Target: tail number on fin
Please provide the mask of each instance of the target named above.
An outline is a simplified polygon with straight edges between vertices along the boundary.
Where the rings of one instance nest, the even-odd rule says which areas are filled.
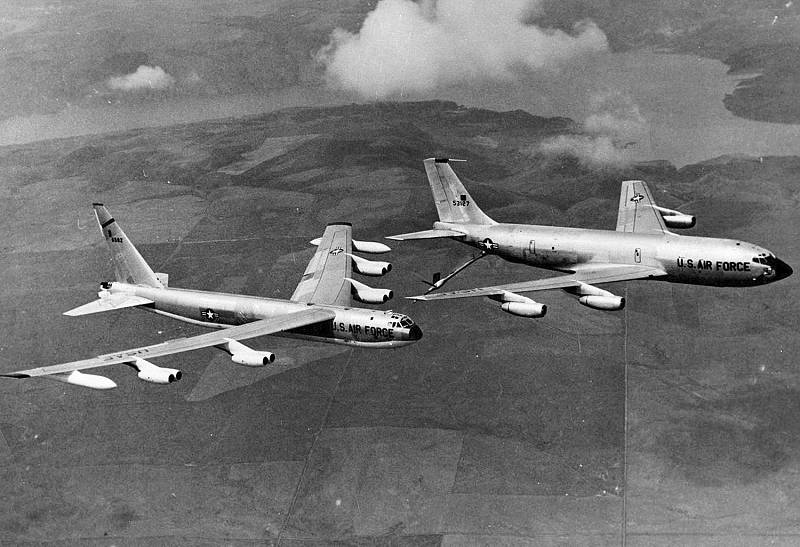
[[[460,199],[452,201],[452,205],[458,207],[465,207],[469,206],[470,202],[467,198],[467,196],[465,195],[459,195]]]

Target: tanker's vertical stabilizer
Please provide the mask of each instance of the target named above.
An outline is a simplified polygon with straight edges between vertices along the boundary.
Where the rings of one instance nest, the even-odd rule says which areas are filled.
[[[450,223],[490,225],[497,224],[479,208],[457,176],[450,165],[450,161],[459,161],[440,158],[432,158],[424,160],[424,164],[439,216],[440,221]]]

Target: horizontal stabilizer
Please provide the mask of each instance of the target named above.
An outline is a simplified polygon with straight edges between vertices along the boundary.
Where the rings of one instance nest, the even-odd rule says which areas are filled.
[[[386,239],[402,241],[403,240],[428,239],[454,237],[460,237],[465,235],[464,233],[453,230],[431,229],[433,230],[427,230],[416,232],[387,236]]]
[[[72,316],[78,316],[108,311],[138,306],[142,305],[153,304],[153,301],[143,297],[133,295],[117,294],[107,294],[94,301],[67,311],[63,315]]]

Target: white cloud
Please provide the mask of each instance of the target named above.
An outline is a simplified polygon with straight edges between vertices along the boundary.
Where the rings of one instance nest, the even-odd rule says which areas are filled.
[[[606,37],[594,23],[587,21],[577,23],[572,34],[525,23],[537,12],[542,0],[497,0],[489,3],[484,0],[381,0],[367,16],[357,34],[340,29],[335,30],[328,45],[320,51],[318,58],[325,65],[329,80],[346,89],[356,91],[365,96],[379,98],[405,92],[426,92],[438,86],[464,81],[512,79],[519,69],[536,70],[551,67],[577,56],[607,49]]]
[[[590,133],[612,135],[621,138],[634,138],[641,137],[642,133],[646,132],[648,127],[647,121],[641,113],[638,107],[628,95],[617,91],[593,94],[589,101],[589,109],[591,113],[584,121],[584,129]]]
[[[159,66],[152,67],[144,65],[140,65],[135,72],[122,76],[108,78],[107,84],[110,89],[125,91],[134,91],[152,89],[161,90],[166,89],[174,85],[175,79]]]
[[[566,154],[576,157],[581,163],[592,166],[607,165],[623,165],[629,162],[629,157],[624,148],[617,146],[616,142],[610,137],[605,135],[596,136],[582,135],[561,135],[556,137],[542,141],[539,147],[540,151],[547,155],[557,155]]]
[[[575,157],[584,165],[599,166],[603,165],[620,166],[630,163],[637,155],[643,143],[648,141],[648,123],[638,107],[628,95],[620,91],[608,91],[594,93],[588,100],[587,106],[590,113],[583,122],[584,134],[577,134],[562,135],[542,141],[536,150],[547,155],[558,155],[567,154]]]

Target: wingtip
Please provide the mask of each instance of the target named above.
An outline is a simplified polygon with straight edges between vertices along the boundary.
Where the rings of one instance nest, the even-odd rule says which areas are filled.
[[[423,161],[445,164],[453,162],[464,162],[468,161],[464,159],[459,159],[447,157],[432,157],[427,159]]]

